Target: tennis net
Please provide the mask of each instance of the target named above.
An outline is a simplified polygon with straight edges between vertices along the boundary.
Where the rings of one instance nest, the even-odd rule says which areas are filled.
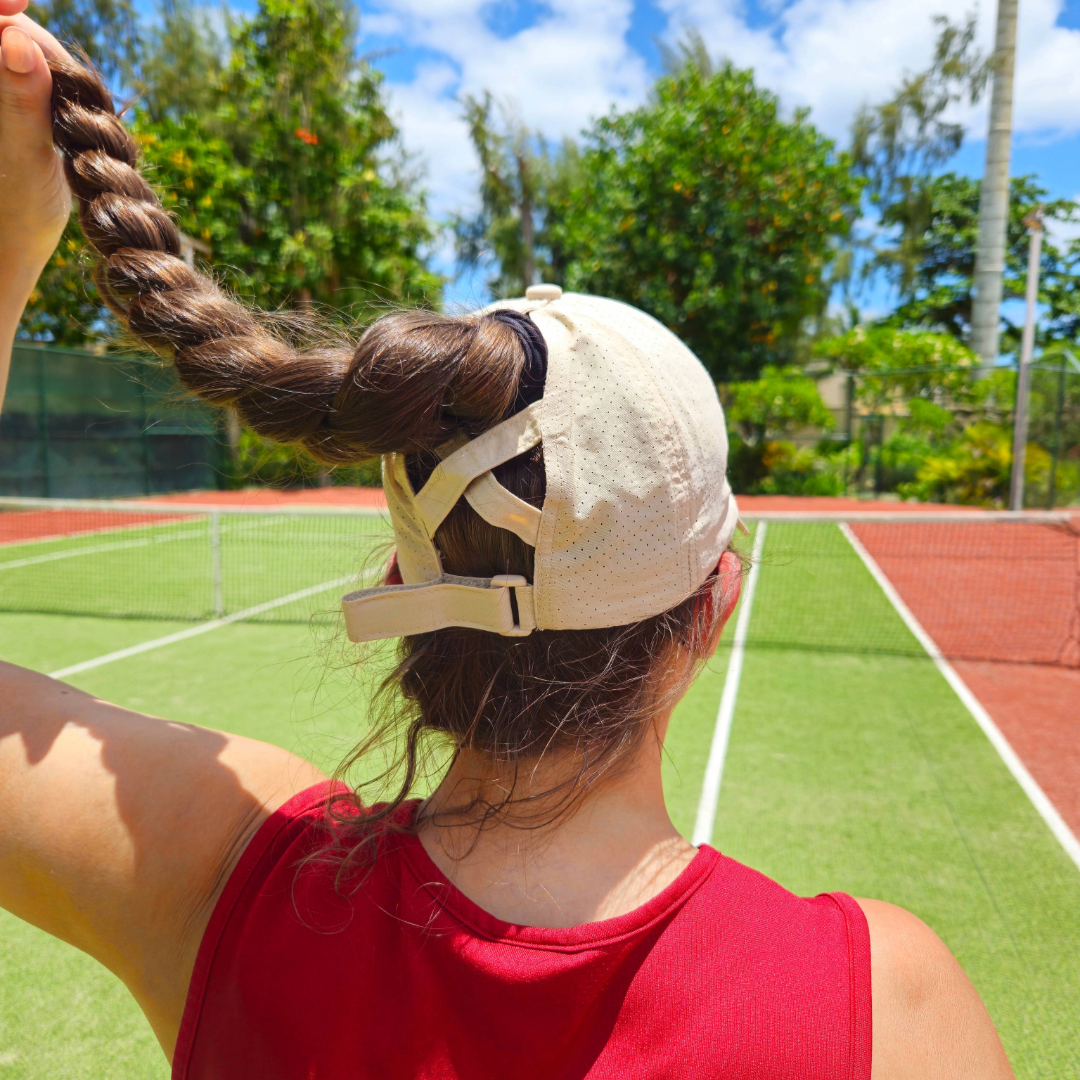
[[[1080,518],[1066,514],[938,513],[911,512],[816,516],[780,513],[762,516],[756,525],[767,529],[760,557],[763,569],[747,642],[749,646],[925,656],[926,648],[910,627],[914,620],[947,659],[1031,663],[1080,667]]]
[[[926,656],[924,646],[896,611],[904,606],[947,658],[1080,666],[1080,515],[918,511],[898,513],[810,514],[781,512],[746,515],[751,530],[766,529],[759,548],[762,567],[747,642],[749,647]],[[0,499],[0,611],[196,621],[239,615],[261,620],[303,622],[317,612],[334,613],[340,593],[380,572],[393,541],[385,512],[355,507],[246,508],[115,501]]]
[[[265,621],[306,622],[314,613],[336,609],[338,593],[375,574],[390,550],[392,535],[386,514],[364,508],[291,507],[287,510],[192,504],[80,500],[0,499],[0,611],[192,621],[239,615]]]

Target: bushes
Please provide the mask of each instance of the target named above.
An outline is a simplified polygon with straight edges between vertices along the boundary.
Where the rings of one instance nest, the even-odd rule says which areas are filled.
[[[720,387],[730,426],[732,484],[737,492],[788,494],[890,494],[907,499],[997,507],[1007,506],[1011,476],[1012,422],[1016,391],[1016,368],[980,369],[976,355],[949,335],[922,331],[903,331],[886,325],[856,328],[813,345],[815,376],[837,374],[847,379],[847,396],[833,403],[834,410],[847,411],[853,422],[852,442],[827,439],[835,423],[807,372],[796,367],[766,367],[758,380]],[[1032,371],[1029,438],[1025,468],[1025,503],[1029,506],[1068,505],[1080,494],[1080,365],[1068,351],[1047,352]],[[1049,448],[1060,446],[1056,471]]]
[[[801,430],[830,431],[835,423],[833,416],[823,404],[814,381],[797,368],[767,366],[758,380],[729,384],[721,388],[729,429],[730,448],[729,471],[734,490],[747,493],[790,494],[841,494],[846,484],[830,465],[827,453],[807,448],[799,449],[787,438]]]
[[[277,444],[258,435],[249,429],[242,429],[236,453],[226,471],[226,479],[229,486],[265,485],[279,488],[342,485],[381,487],[380,465],[378,458],[356,465],[329,469],[298,447]]]
[[[765,368],[761,379],[720,387],[729,425],[731,482],[737,493],[791,495],[894,494],[906,499],[1002,508],[1007,505],[1011,475],[1012,415],[1016,378],[1015,371],[1004,368],[975,375],[968,349],[939,335],[878,331],[850,332],[816,353],[846,360],[861,359],[868,366],[852,372],[857,428],[851,445],[821,437],[834,428],[833,417],[820,398],[815,381],[797,367]],[[1074,439],[1080,383],[1066,382],[1067,373],[1043,369],[1034,373],[1031,401],[1031,437],[1025,463],[1025,503],[1042,507],[1069,504],[1080,494],[1080,448]],[[922,365],[893,371],[882,365],[897,352]],[[1062,449],[1051,489],[1052,457],[1047,448],[1060,440]]]
[[[762,461],[765,472],[759,481],[750,489],[750,493],[811,496],[839,496],[845,493],[847,486],[844,465],[845,450],[837,451],[827,445],[799,448],[789,441],[766,442]]]
[[[927,456],[912,482],[898,484],[898,490],[904,497],[927,501],[1000,508],[1008,504],[1012,457],[1012,432],[1009,428],[983,421],[975,423],[962,432],[951,444]],[[1038,444],[1028,443],[1025,455],[1025,500],[1028,505],[1045,506],[1048,501],[1052,460],[1050,454]],[[1055,502],[1060,505],[1070,502],[1080,490],[1080,469],[1071,460],[1057,463]]]

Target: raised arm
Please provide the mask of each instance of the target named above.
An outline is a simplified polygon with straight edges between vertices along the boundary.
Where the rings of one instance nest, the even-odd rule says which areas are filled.
[[[91,954],[124,980],[149,1018],[166,1054],[171,1055],[196,952],[213,904],[249,838],[266,816],[296,792],[323,778],[314,768],[278,747],[127,711],[35,672],[0,662],[0,906]],[[26,0],[0,0],[0,402],[6,383],[12,344],[23,308],[67,221],[71,200],[51,134],[50,105],[51,77],[45,61],[66,55],[51,36],[18,13]]]
[[[0,662],[0,906],[95,957],[124,981],[148,1017],[167,1055],[172,1054],[195,956],[214,903],[248,840],[266,816],[297,792],[324,778],[314,767],[275,746],[124,710],[41,674]]]
[[[45,54],[58,59],[67,55],[54,38],[20,13],[26,0],[0,0],[0,407],[6,387],[12,347],[18,324],[35,284],[60,238],[70,213],[71,202],[60,159],[52,144],[50,108],[51,78]]]

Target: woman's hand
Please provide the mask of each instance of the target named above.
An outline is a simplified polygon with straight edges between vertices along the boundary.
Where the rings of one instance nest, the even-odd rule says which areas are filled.
[[[27,0],[0,0],[0,407],[4,398],[13,341],[25,306],[40,275],[60,239],[71,210],[71,198],[51,132],[51,75],[45,59],[71,59],[57,40],[21,13]]]
[[[69,58],[64,50],[52,36],[21,13],[26,0],[0,0],[0,268],[0,289],[19,291],[29,278],[31,287],[58,243],[71,211],[71,199],[64,176],[60,157],[54,148],[51,131],[50,101],[52,80],[45,58]]]

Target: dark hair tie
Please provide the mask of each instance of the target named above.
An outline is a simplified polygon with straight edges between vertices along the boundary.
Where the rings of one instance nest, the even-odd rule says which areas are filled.
[[[507,309],[494,312],[490,317],[511,327],[517,333],[525,355],[525,363],[523,367],[515,400],[503,419],[511,417],[542,398],[548,366],[548,352],[546,343],[539,329],[527,314]]]

